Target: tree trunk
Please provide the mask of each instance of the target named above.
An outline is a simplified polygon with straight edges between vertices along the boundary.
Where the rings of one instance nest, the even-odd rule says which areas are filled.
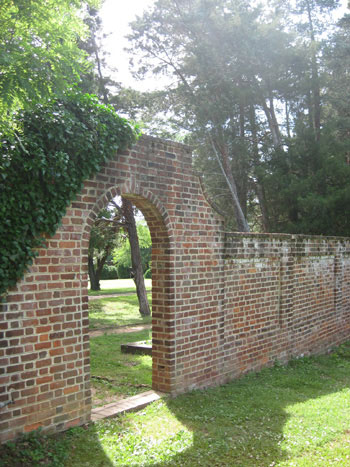
[[[90,286],[91,290],[95,290],[96,291],[100,290],[100,279],[98,275],[95,270],[93,260],[93,256],[92,258],[89,254],[88,259],[88,270],[90,282]]]
[[[257,180],[255,184],[255,192],[257,196],[261,212],[262,218],[262,227],[264,232],[269,232],[270,230],[268,212],[267,213],[266,202],[265,192],[264,188],[261,183]]]
[[[281,141],[281,137],[278,124],[276,117],[274,108],[273,99],[269,99],[270,104],[270,108],[267,104],[265,98],[263,98],[262,101],[263,110],[264,110],[269,126],[272,137],[273,143],[273,145],[275,149],[281,149],[282,145]]]
[[[228,186],[232,199],[233,203],[233,207],[238,231],[243,232],[249,232],[250,230],[239,201],[238,197],[236,184],[229,163],[227,151],[221,145],[221,147],[215,142],[210,135],[210,140],[214,153],[219,164],[220,168]]]
[[[289,110],[288,103],[288,102],[286,99],[285,104],[285,111],[286,125],[286,129],[288,138],[291,138],[290,120]]]
[[[134,216],[132,203],[128,200],[122,197],[122,208],[125,219],[130,244],[133,276],[136,286],[137,295],[139,303],[139,311],[142,316],[150,316],[151,312],[147,298],[143,274],[141,257],[139,243],[137,233],[136,224]]]
[[[264,232],[270,232],[269,218],[264,188],[260,180],[258,170],[256,170],[255,176],[256,180],[254,184],[255,192],[257,196],[260,208],[262,219],[262,227]],[[259,169],[260,164],[257,127],[255,109],[253,105],[251,105],[249,114],[250,120],[250,124],[252,133],[253,147],[253,155],[254,165],[255,169]]]
[[[320,87],[318,67],[317,61],[316,50],[316,44],[314,28],[311,11],[311,6],[308,0],[306,3],[310,33],[311,47],[311,51],[312,55],[311,60],[311,76],[312,82],[313,116],[313,124],[315,135],[315,140],[319,141],[320,137],[321,115],[321,106]]]
[[[103,268],[106,261],[110,253],[110,249],[107,249],[106,254],[105,256],[97,260],[97,264],[95,268],[93,258],[94,257],[89,254],[88,259],[88,271],[90,279],[91,290],[100,290],[100,280]]]
[[[237,167],[238,172],[236,175],[235,179],[240,181],[237,184],[237,192],[239,201],[245,218],[247,218],[247,206],[248,178],[247,159],[245,156],[245,104],[244,99],[241,95],[239,102],[240,141],[241,142],[240,147],[241,154],[237,161]]]

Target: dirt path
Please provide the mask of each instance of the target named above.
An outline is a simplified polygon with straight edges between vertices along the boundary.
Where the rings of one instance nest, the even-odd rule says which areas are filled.
[[[126,292],[109,294],[92,296],[88,296],[88,300],[95,300],[105,298],[112,298],[122,296],[136,295],[136,291],[129,291],[131,292]],[[152,292],[150,290],[146,290],[147,294],[148,293]]]
[[[136,324],[132,326],[111,327],[103,328],[96,330],[90,330],[89,332],[89,336],[90,338],[97,337],[101,336],[105,334],[119,334],[136,332],[141,331],[147,329],[151,329],[152,325],[150,324],[142,324],[138,325]]]
[[[105,298],[112,298],[121,296],[125,296],[132,295],[136,294],[136,292],[125,292],[121,293],[109,294],[94,296],[88,296],[89,301],[91,300],[95,300]]]

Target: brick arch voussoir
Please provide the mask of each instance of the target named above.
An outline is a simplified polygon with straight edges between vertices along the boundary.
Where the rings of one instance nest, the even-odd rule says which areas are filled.
[[[152,217],[157,224],[158,230],[162,230],[170,240],[173,236],[174,229],[168,212],[166,208],[156,195],[148,190],[143,188],[140,184],[133,180],[127,180],[121,185],[110,187],[98,198],[87,216],[83,227],[82,244],[82,248],[88,248],[91,228],[99,212],[106,207],[111,200],[117,196],[122,196],[132,201],[143,213],[148,224]]]

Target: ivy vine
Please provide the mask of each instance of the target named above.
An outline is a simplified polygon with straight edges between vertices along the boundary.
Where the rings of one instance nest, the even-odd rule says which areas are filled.
[[[118,116],[112,107],[100,104],[97,97],[70,90],[62,98],[34,106],[31,110],[18,112],[15,117],[16,132],[1,135],[0,148],[0,297],[24,275],[37,253],[37,248],[44,245],[44,237],[55,233],[68,206],[81,189],[84,181],[98,172],[105,161],[114,155],[116,151],[130,146],[137,139],[137,129],[126,120]]]

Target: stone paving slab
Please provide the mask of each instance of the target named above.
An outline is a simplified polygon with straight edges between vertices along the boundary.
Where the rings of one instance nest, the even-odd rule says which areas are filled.
[[[116,416],[127,412],[136,411],[145,407],[151,403],[158,400],[162,398],[166,394],[156,391],[151,390],[123,400],[113,403],[108,404],[104,406],[93,409],[91,413],[91,420],[94,422],[106,418],[111,418]]]
[[[121,344],[121,352],[124,353],[128,353],[142,355],[147,355],[152,356],[152,345],[148,344],[143,341],[138,341],[140,342],[131,342],[123,344]]]

